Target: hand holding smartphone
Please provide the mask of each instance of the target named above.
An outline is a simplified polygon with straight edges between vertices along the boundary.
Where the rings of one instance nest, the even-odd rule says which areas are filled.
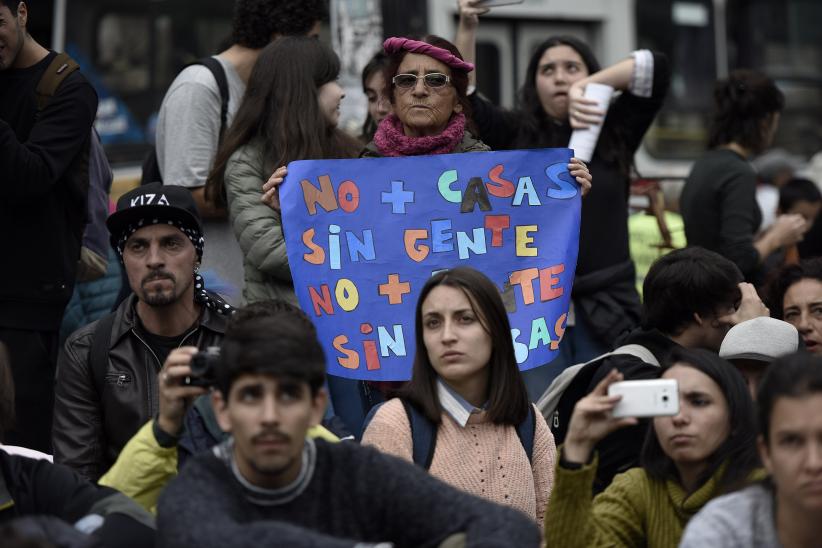
[[[675,379],[654,379],[650,380],[624,381],[611,384],[608,388],[608,396],[619,395],[623,398],[617,403],[612,412],[613,418],[632,417],[643,417],[672,416],[679,413],[679,399],[678,384]]]

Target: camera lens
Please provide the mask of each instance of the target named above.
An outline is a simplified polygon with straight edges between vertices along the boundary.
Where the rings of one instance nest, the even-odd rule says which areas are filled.
[[[663,395],[662,397],[662,401],[664,402],[668,402],[669,398],[667,395]]]

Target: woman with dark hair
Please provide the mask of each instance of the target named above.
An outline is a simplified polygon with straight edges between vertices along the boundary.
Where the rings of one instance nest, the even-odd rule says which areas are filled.
[[[717,82],[714,91],[714,110],[709,131],[708,151],[694,163],[682,193],[680,203],[688,245],[698,245],[717,252],[731,260],[740,268],[748,281],[761,282],[760,264],[773,252],[781,247],[797,243],[808,228],[806,221],[799,215],[781,215],[764,234],[758,235],[762,214],[756,201],[756,174],[749,162],[749,158],[764,151],[772,142],[784,103],[784,96],[771,79],[755,71],[741,69],[733,71],[727,78]]]
[[[339,59],[329,47],[316,39],[305,37],[283,37],[265,47],[253,69],[243,101],[218,151],[213,169],[206,184],[206,193],[209,200],[228,208],[230,220],[245,257],[245,285],[242,296],[246,302],[280,298],[296,304],[279,211],[267,205],[272,193],[264,194],[263,187],[267,180],[273,184],[281,182],[286,173],[285,165],[294,160],[356,157],[359,143],[337,128],[340,102],[345,95],[336,81],[340,67]]]
[[[362,87],[367,99],[367,104],[368,113],[363,125],[361,139],[365,143],[370,142],[373,138],[379,123],[392,112],[391,102],[387,94],[387,87],[384,72],[388,64],[388,58],[384,52],[380,51],[375,54],[362,70]]]
[[[781,319],[797,328],[807,351],[816,354],[822,354],[822,258],[801,260],[800,263],[786,266],[776,273],[770,281],[765,293],[768,300],[767,304],[773,317]]]
[[[469,95],[480,137],[495,150],[567,147],[573,130],[602,123],[603,127],[589,166],[597,181],[597,190],[582,203],[579,253],[573,290],[574,323],[566,328],[556,367],[535,369],[525,374],[532,396],[541,394],[553,374],[570,364],[586,361],[611,349],[619,337],[637,326],[640,319],[640,300],[635,285],[635,272],[629,249],[627,205],[633,156],[667,95],[670,76],[666,56],[646,50],[636,51],[628,58],[602,70],[586,43],[570,36],[553,36],[541,43],[531,55],[515,111],[507,111],[488,102],[475,93]],[[477,0],[459,0],[460,12],[457,43],[470,61],[474,59],[476,29],[479,23],[478,15],[489,11]],[[608,84],[622,93],[610,104],[605,120],[593,101],[583,98],[588,83]]]
[[[539,412],[530,404],[515,358],[509,320],[498,289],[487,277],[467,266],[436,273],[424,286],[417,302],[415,321],[416,350],[411,380],[397,399],[389,400],[376,411],[363,436],[363,443],[410,461],[417,449],[407,404],[435,426],[429,470],[435,476],[470,493],[521,510],[541,524],[551,490],[555,448],[552,434]],[[520,439],[518,425],[533,420],[531,455],[524,448],[531,440]]]
[[[548,546],[676,546],[689,519],[711,499],[742,487],[762,476],[757,455],[753,403],[743,378],[731,364],[706,350],[689,350],[675,349],[661,371],[661,378],[677,380],[679,393],[679,412],[674,416],[654,417],[642,450],[641,465],[615,477],[607,489],[591,501],[591,487],[597,464],[592,448],[606,435],[624,426],[636,424],[637,418],[614,418],[611,413],[621,397],[607,395],[608,385],[623,379],[615,369],[587,396],[578,402],[575,407],[556,471],[555,490],[544,522]]]

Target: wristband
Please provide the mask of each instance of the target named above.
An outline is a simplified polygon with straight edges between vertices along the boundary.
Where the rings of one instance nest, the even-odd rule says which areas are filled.
[[[564,451],[560,451],[560,455],[559,464],[562,468],[569,470],[578,470],[588,465],[592,462],[594,454],[592,451],[586,463],[582,463],[567,461],[564,455]]]
[[[153,420],[152,429],[153,434],[159,446],[163,448],[172,448],[177,446],[179,439],[179,435],[176,436],[165,431],[159,426],[159,416]]]

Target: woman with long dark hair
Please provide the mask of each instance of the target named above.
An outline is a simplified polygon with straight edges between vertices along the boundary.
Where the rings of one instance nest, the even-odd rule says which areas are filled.
[[[245,257],[245,284],[243,295],[245,302],[279,298],[296,303],[285,247],[280,212],[266,204],[270,197],[262,194],[265,181],[282,181],[286,174],[285,165],[295,160],[355,157],[360,147],[358,142],[337,128],[340,102],[344,95],[336,81],[340,67],[339,59],[329,47],[316,39],[305,37],[283,37],[268,45],[260,55],[251,75],[243,101],[222,143],[206,185],[207,198],[221,206],[227,205],[231,222]]]
[[[749,282],[762,282],[760,265],[769,254],[784,246],[797,243],[810,225],[799,215],[781,215],[763,235],[757,234],[763,217],[756,200],[756,174],[749,162],[750,157],[763,152],[772,142],[784,103],[784,96],[771,79],[757,72],[745,69],[738,69],[716,84],[714,92],[714,111],[709,130],[708,151],[694,163],[681,195],[680,204],[688,244],[701,246],[719,253],[736,263]]]
[[[520,509],[541,524],[551,490],[555,449],[553,437],[544,419],[530,402],[515,357],[508,316],[497,288],[486,276],[467,266],[436,273],[424,286],[417,302],[415,321],[416,347],[412,378],[399,396],[379,407],[363,434],[363,443],[411,461],[420,450],[419,421],[431,424],[434,431],[426,463],[417,462],[443,481],[483,498]]]
[[[473,93],[469,96],[480,138],[495,150],[567,147],[573,129],[603,123],[598,143],[588,164],[597,188],[582,204],[579,253],[573,290],[574,324],[569,322],[555,364],[562,364],[549,369],[555,372],[570,364],[586,361],[611,349],[619,337],[639,325],[640,301],[635,286],[635,272],[629,251],[627,203],[633,157],[646,131],[661,107],[669,86],[669,67],[664,55],[642,50],[603,70],[587,44],[572,36],[553,36],[541,43],[531,56],[519,94],[517,109],[509,112],[492,104]],[[475,58],[475,37],[480,15],[486,11],[477,0],[459,0],[460,18],[456,43],[469,62]],[[592,102],[584,98],[585,86],[590,83],[607,84],[622,92],[611,104],[605,120]],[[550,375],[547,368],[538,368],[525,373],[531,395],[534,399],[546,388]]]
[[[615,369],[587,396],[578,402],[574,410],[556,471],[555,489],[545,520],[546,541],[549,546],[676,546],[689,519],[711,499],[742,487],[763,476],[756,450],[756,432],[753,403],[743,377],[730,363],[705,350],[676,349],[661,370],[661,378],[677,380],[679,395],[679,412],[674,416],[660,416],[653,419],[641,455],[641,465],[615,477],[611,485],[591,501],[591,488],[597,465],[593,447],[606,435],[624,426],[636,424],[636,418],[614,418],[611,413],[621,397],[607,395],[608,386],[622,379]]]

